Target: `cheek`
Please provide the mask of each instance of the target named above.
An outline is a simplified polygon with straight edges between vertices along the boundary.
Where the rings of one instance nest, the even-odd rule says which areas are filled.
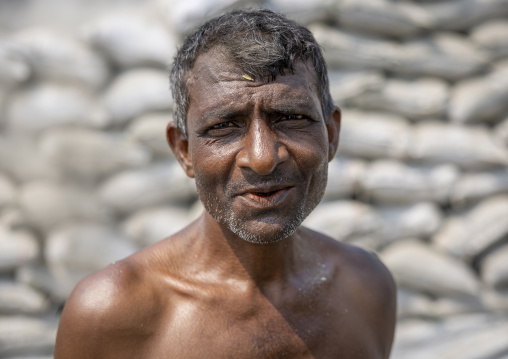
[[[201,180],[208,183],[212,182],[216,183],[218,178],[227,178],[234,162],[235,154],[235,148],[232,146],[219,146],[212,141],[208,140],[192,143],[191,152],[191,156],[193,167],[197,177],[199,176]]]
[[[328,145],[324,134],[316,133],[311,136],[304,136],[294,139],[292,147],[295,149],[293,154],[298,162],[305,167],[302,169],[314,169],[318,167],[327,166],[328,162]]]

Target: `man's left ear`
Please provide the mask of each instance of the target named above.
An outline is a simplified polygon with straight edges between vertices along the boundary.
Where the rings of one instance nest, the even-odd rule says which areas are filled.
[[[340,108],[336,107],[328,117],[326,122],[326,126],[328,135],[329,153],[329,161],[331,161],[334,157],[338,148],[340,131],[341,123],[341,113]]]

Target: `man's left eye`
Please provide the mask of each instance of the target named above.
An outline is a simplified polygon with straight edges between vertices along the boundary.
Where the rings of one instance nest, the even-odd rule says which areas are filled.
[[[297,115],[293,114],[294,115],[285,115],[281,116],[281,120],[300,120],[305,119],[305,116],[301,115]]]

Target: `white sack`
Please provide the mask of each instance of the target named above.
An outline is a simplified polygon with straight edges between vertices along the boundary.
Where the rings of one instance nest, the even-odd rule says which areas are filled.
[[[115,123],[123,124],[135,117],[151,111],[169,110],[172,105],[172,97],[169,88],[169,78],[166,71],[146,68],[130,70],[122,73],[116,77],[104,94],[104,102],[105,106]]]
[[[388,242],[405,238],[428,238],[438,230],[443,219],[443,215],[437,205],[426,202],[422,202],[409,206],[390,206],[378,207],[377,211],[383,222],[383,227],[379,234]]]
[[[29,66],[20,56],[16,54],[6,45],[6,41],[2,38],[0,41],[0,85],[9,85],[18,84],[23,82],[29,78],[31,74],[31,70]]]
[[[151,14],[136,12],[115,12],[104,15],[84,26],[82,30],[83,37],[95,47],[105,54],[116,64],[122,67],[153,65],[166,68],[171,61],[176,52],[177,41],[175,37],[159,18]]]
[[[8,205],[13,204],[17,196],[17,190],[11,180],[6,176],[0,173],[0,210],[8,206]]]
[[[267,0],[262,6],[277,12],[284,14],[289,18],[294,20],[301,24],[308,24],[314,22],[328,22],[336,18],[338,11],[337,0],[315,0],[311,2],[307,0]]]
[[[465,123],[497,121],[508,112],[508,69],[492,71],[484,77],[471,78],[457,84],[452,90],[448,112],[450,119],[454,122],[461,123]]]
[[[38,291],[24,284],[6,280],[0,280],[0,313],[13,314],[31,314],[35,315],[44,313],[49,307],[49,303],[45,295]]]
[[[409,142],[408,155],[410,159],[425,163],[447,163],[454,164],[465,169],[474,170],[505,166],[508,165],[508,149],[499,145],[492,134],[487,128],[479,126],[464,126],[449,124],[438,122],[425,122],[413,126],[413,136]]]
[[[410,136],[409,135],[410,127],[406,121],[401,116],[386,113],[366,112],[355,110],[343,110],[342,115],[343,119],[341,127],[339,146],[340,153],[353,156],[372,159],[389,157],[390,158],[400,158],[404,157]]]
[[[499,195],[487,199],[479,203],[468,212],[461,216],[449,217],[442,227],[432,239],[437,247],[454,255],[469,261],[473,260],[475,257],[497,243],[508,235],[508,195]]]
[[[21,133],[13,134],[11,133],[7,136],[0,135],[0,171],[5,173],[18,184],[35,179],[54,179],[58,177],[58,170],[45,159],[40,156],[35,141],[31,138]]]
[[[57,329],[57,323],[38,318],[33,318],[26,316],[2,316],[0,319],[0,357],[6,358],[18,356],[23,357],[34,353],[49,354],[53,352]]]
[[[470,36],[472,41],[479,47],[487,51],[496,58],[508,57],[508,21],[504,19],[498,20],[491,20],[472,29]]]
[[[316,208],[304,221],[303,225],[328,235],[333,238],[340,241],[348,240],[357,237],[369,235],[373,235],[381,228],[382,224],[381,220],[373,208],[363,203],[352,201],[337,201],[320,203]]]
[[[448,359],[457,359],[455,358],[468,359],[505,358],[505,356],[497,356],[501,353],[505,353],[508,348],[508,344],[506,340],[506,334],[508,331],[508,322],[501,315],[499,320],[485,314],[472,314],[470,319],[465,316],[452,317],[442,322],[435,323],[433,334],[426,337],[425,340],[420,339],[406,345],[399,345],[395,344],[391,358],[394,359],[427,359],[431,358]],[[486,318],[481,320],[481,316]]]
[[[150,154],[142,147],[132,142],[128,142],[118,134],[84,129],[57,129],[43,133],[39,145],[40,153],[64,173],[80,180],[85,180],[93,181],[121,170],[140,166],[148,164],[150,160]]]
[[[155,157],[162,158],[166,160],[174,158],[173,154],[166,140],[166,130],[168,123],[173,121],[172,115],[163,113],[153,113],[140,116],[131,122],[128,126],[125,131],[126,138],[130,141],[140,144],[146,149]]]
[[[334,27],[327,26],[320,24],[311,24],[309,28],[318,42],[324,50],[324,56],[328,66],[332,69],[363,69],[367,68],[374,69],[390,69],[397,65],[398,60],[402,58],[403,54],[403,47],[396,42],[347,32],[338,29]]]
[[[341,0],[339,4],[338,22],[340,27],[355,31],[377,35],[393,37],[409,37],[413,36],[425,28],[428,28],[431,24],[432,19],[430,15],[416,4],[383,0]]]
[[[207,20],[233,9],[252,7],[263,2],[259,0],[188,0],[184,1],[164,0],[158,0],[157,5],[160,13],[165,16],[167,21],[178,34],[184,35],[195,29]]]
[[[111,263],[124,258],[134,253],[139,248],[128,241],[130,240],[112,228],[95,224],[84,223],[65,225],[57,228],[47,236],[44,256],[49,268],[53,275],[60,278],[67,278],[70,280],[75,280],[99,270]]]
[[[504,193],[508,193],[508,170],[504,169],[496,171],[469,173],[463,174],[459,180],[454,184],[450,194],[451,203],[456,206],[462,206],[471,202],[481,200],[493,195]]]
[[[453,165],[439,165],[435,167],[421,167],[409,166],[399,162],[387,160],[380,160],[373,163],[368,167],[360,181],[360,187],[362,195],[381,203],[393,204],[412,203],[423,201],[433,201],[442,203],[447,201],[450,189],[459,178],[459,172]]]
[[[365,163],[361,161],[340,156],[336,156],[333,160],[329,162],[328,173],[328,180],[323,199],[329,201],[349,197],[358,192],[359,179],[362,177],[365,170]]]
[[[428,293],[435,296],[474,295],[478,294],[479,288],[479,283],[473,271],[464,263],[457,259],[442,253],[419,241],[415,240],[405,240],[407,241],[396,242],[381,252],[381,257],[383,261],[391,271],[399,285],[403,287]]]
[[[482,279],[490,286],[496,289],[503,290],[508,290],[508,245],[505,245],[500,248],[489,254],[482,260],[480,270]]]
[[[26,216],[29,223],[35,228],[46,231],[55,227],[68,221],[88,220],[101,223],[107,222],[111,221],[111,213],[97,200],[93,194],[83,189],[65,183],[42,181],[32,181],[20,187],[19,200],[19,204]]]
[[[34,260],[38,257],[40,249],[37,241],[33,234],[27,231],[16,230],[16,231],[5,228],[2,226],[0,229],[0,272],[10,271],[27,263]]]
[[[84,43],[63,32],[58,32],[44,28],[29,28],[14,34],[8,41],[8,49],[30,66],[33,73],[38,80],[51,80],[77,82],[82,85],[95,89],[102,87],[109,78],[109,69],[104,59]]]
[[[409,80],[395,79],[387,80],[385,84],[377,91],[372,91],[366,92],[354,98],[351,102],[357,106],[365,109],[387,111],[395,113],[412,118],[431,117],[438,117],[445,113],[446,108],[449,95],[449,87],[445,81],[433,78],[422,78],[417,80]]]
[[[368,71],[360,70],[331,70],[328,74],[329,77],[330,93],[335,103],[339,105],[360,95],[369,90],[380,90],[385,83],[385,79],[383,75],[380,71],[372,70]]]
[[[431,2],[421,5],[432,14],[433,20],[433,28],[447,30],[466,30],[475,25],[487,19],[504,16],[508,14],[508,7],[505,0],[444,0],[446,1]]]
[[[76,125],[86,127],[102,128],[109,124],[109,118],[103,107],[99,103],[92,93],[84,88],[68,84],[52,83],[39,83],[31,87],[26,88],[13,94],[6,110],[7,127],[15,131],[30,131],[34,132],[43,130],[52,127],[67,125]]]
[[[157,207],[144,209],[136,212],[125,220],[122,225],[122,232],[128,237],[137,245],[143,247],[153,244],[179,231],[189,224],[193,219],[189,214],[187,210],[179,207]]]
[[[194,182],[188,178],[180,166],[176,161],[168,164],[158,164],[145,168],[121,172],[107,179],[99,188],[99,196],[103,202],[120,213],[129,213],[146,207],[171,204],[176,203],[189,202],[196,198],[197,194],[195,189]]]
[[[480,71],[489,65],[489,55],[477,48],[468,38],[456,33],[442,32],[444,33],[435,33],[430,36],[407,41],[401,45],[402,51],[397,66],[392,69],[386,70],[398,73],[416,76],[430,76],[451,81],[455,81],[464,78]]]
[[[493,130],[495,138],[502,144],[504,144],[507,148],[508,146],[508,116],[507,118],[498,124]]]

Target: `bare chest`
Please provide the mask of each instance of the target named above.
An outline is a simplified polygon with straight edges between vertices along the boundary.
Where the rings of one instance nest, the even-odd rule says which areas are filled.
[[[286,358],[301,359],[308,358],[375,359],[380,358],[371,335],[360,318],[352,322],[348,318],[349,313],[319,309],[312,312],[296,313],[280,310],[269,304],[241,311],[225,303],[214,308],[187,304],[174,311],[171,316],[162,320],[153,336],[147,339],[143,354],[144,358],[233,358],[237,359]]]

